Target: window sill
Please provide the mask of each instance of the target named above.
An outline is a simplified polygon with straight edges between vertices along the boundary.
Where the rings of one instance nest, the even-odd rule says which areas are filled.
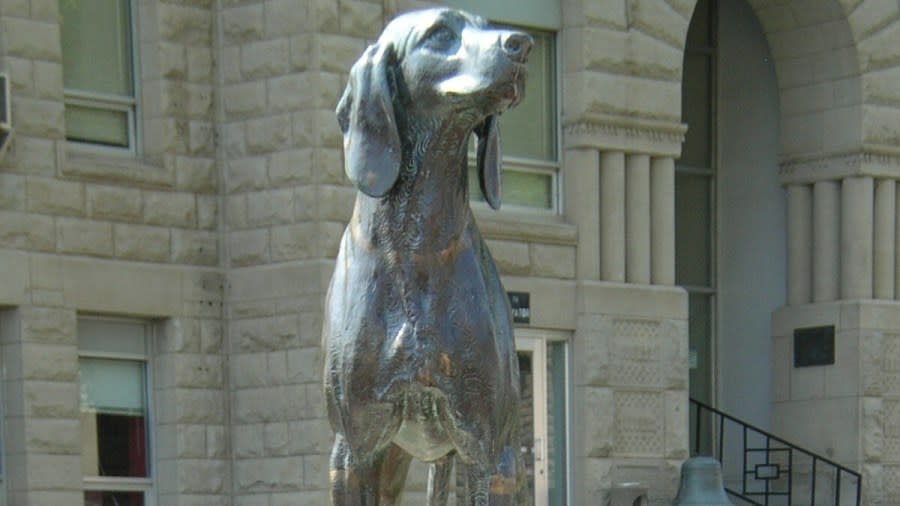
[[[112,183],[124,183],[157,187],[173,187],[175,183],[175,172],[163,164],[151,163],[136,158],[132,153],[98,149],[88,145],[68,144],[64,149],[61,173],[63,176],[77,179]]]
[[[549,214],[545,215],[523,212],[498,212],[491,210],[474,208],[473,212],[481,232],[485,238],[500,240],[512,240],[574,246],[577,244],[577,234],[576,227],[563,221],[561,216]]]

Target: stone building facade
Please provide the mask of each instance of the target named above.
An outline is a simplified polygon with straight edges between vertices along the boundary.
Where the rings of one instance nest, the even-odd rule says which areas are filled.
[[[531,386],[547,407],[533,411],[545,430],[529,450],[533,460],[545,460],[544,504],[603,504],[615,483],[638,480],[650,487],[651,504],[666,504],[676,495],[678,466],[689,454],[688,395],[703,381],[707,400],[864,473],[864,504],[900,504],[900,311],[900,211],[896,197],[900,164],[900,4],[892,0],[701,0],[718,15],[698,21],[696,0],[575,0],[481,3],[455,0],[493,20],[540,30],[551,40],[554,158],[535,173],[549,175],[549,207],[539,212],[514,206],[496,213],[476,205],[476,215],[509,291],[529,294],[530,319],[516,328],[533,368],[556,383]],[[9,80],[12,130],[0,166],[0,479],[0,505],[82,505],[117,492],[134,504],[267,506],[327,504],[329,429],[322,402],[320,332],[324,294],[355,193],[343,173],[341,137],[333,111],[352,63],[395,14],[427,4],[409,0],[134,0],[130,5],[131,101],[110,105],[93,95],[76,93],[63,73],[71,47],[62,24],[71,0],[0,0],[0,69]],[[111,476],[98,469],[94,452],[106,452],[92,429],[126,412],[146,422],[144,438],[146,467]],[[686,60],[692,18],[716,33],[716,63],[706,67],[710,125],[692,125]],[[130,120],[124,145],[114,149],[73,138],[77,110],[100,104]],[[821,325],[835,329],[835,364],[808,368],[793,367],[793,331]],[[682,170],[691,136],[705,135],[711,170]],[[105,402],[102,377],[135,380],[142,390],[133,406],[116,391]],[[707,260],[686,254],[694,239],[685,231],[705,211]],[[691,175],[707,178],[706,203],[695,209],[679,193]],[[693,260],[715,275],[701,288],[680,279]],[[413,469],[406,504],[422,504],[423,473]],[[137,363],[139,374],[109,372],[103,359]]]

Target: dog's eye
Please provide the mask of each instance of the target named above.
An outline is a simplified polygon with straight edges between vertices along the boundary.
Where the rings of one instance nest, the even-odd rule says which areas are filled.
[[[439,25],[430,30],[423,40],[423,45],[428,48],[435,51],[442,52],[448,51],[456,45],[458,37],[456,32],[451,28],[445,25]]]

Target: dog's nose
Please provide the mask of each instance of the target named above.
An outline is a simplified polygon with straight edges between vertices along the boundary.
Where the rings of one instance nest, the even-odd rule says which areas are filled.
[[[519,63],[524,63],[533,45],[533,38],[527,34],[520,32],[505,32],[501,37],[501,45],[505,53],[513,60]]]

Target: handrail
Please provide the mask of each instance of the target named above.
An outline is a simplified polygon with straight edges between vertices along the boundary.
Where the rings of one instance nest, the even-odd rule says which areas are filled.
[[[726,482],[726,492],[755,506],[771,506],[800,504],[846,506],[861,506],[862,477],[860,473],[841,465],[829,458],[799,447],[780,437],[699,401],[691,398],[694,432],[693,456],[700,454],[703,442],[707,443],[717,459],[721,462],[724,476],[737,474],[732,461],[722,457],[740,460],[741,490],[730,486],[732,482]],[[743,437],[726,439],[726,431],[730,434],[738,430]],[[816,494],[823,491],[833,493],[823,501],[821,494],[817,502]],[[809,493],[808,502],[800,500],[798,493]],[[709,427],[703,428],[704,411],[709,418]],[[764,443],[751,446],[750,438]],[[847,495],[846,492],[855,490],[855,494]],[[844,474],[848,484],[845,489]],[[806,460],[811,465],[804,467]]]

